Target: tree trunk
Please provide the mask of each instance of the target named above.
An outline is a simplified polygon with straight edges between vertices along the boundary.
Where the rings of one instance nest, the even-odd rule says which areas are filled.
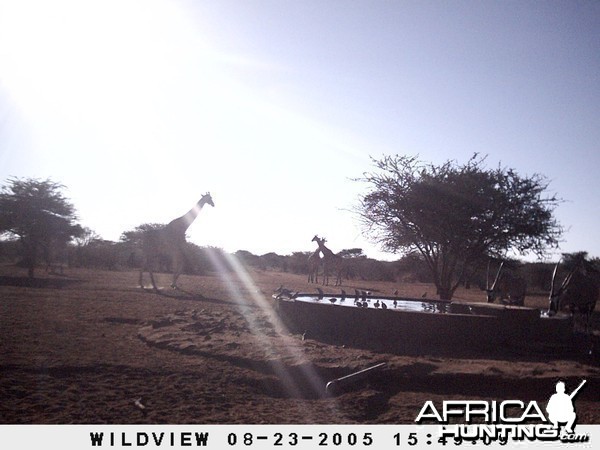
[[[453,293],[453,289],[449,288],[442,287],[438,289],[440,300],[445,300],[449,301],[452,299]]]
[[[435,285],[436,283],[436,289],[439,296],[440,300],[447,300],[447,301],[451,300],[455,289],[452,289],[451,284],[448,280],[436,280]]]

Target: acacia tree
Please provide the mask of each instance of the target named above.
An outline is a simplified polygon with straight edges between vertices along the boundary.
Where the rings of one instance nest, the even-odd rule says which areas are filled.
[[[492,256],[500,257],[510,250],[524,254],[531,252],[542,257],[549,248],[557,246],[562,229],[553,217],[553,211],[560,201],[553,195],[546,195],[547,184],[543,176],[537,174],[524,178],[511,169],[500,168],[490,169],[484,167],[484,159],[475,154],[466,164],[460,165],[454,161],[448,161],[438,166],[419,161],[417,157],[394,155],[372,160],[379,171],[364,174],[359,180],[369,184],[368,192],[360,198],[357,211],[368,235],[386,251],[407,253],[416,251],[423,257],[431,273],[441,299],[449,300],[460,283],[469,278],[485,258]]]
[[[22,246],[23,260],[28,269],[29,276],[33,278],[36,263],[42,253],[48,261],[51,257],[51,253],[59,246],[65,246],[72,238],[81,234],[83,230],[80,225],[76,224],[75,207],[60,193],[64,186],[51,180],[23,179],[9,179],[7,184],[0,192],[0,236],[5,235],[11,238],[17,237]]]

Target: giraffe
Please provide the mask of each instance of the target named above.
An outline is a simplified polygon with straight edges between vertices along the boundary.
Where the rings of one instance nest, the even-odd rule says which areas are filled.
[[[313,282],[318,284],[318,277],[319,267],[321,263],[321,257],[320,255],[321,251],[319,247],[318,249],[311,254],[308,258],[308,283],[313,283]]]
[[[323,285],[329,284],[329,273],[331,269],[336,277],[335,286],[341,285],[343,257],[332,252],[329,248],[325,246],[326,238],[319,238],[316,234],[311,241],[317,242],[319,249],[323,254],[323,264],[324,268],[323,281]]]
[[[64,275],[64,266],[68,261],[68,241],[58,238],[50,239],[40,245],[43,253],[43,257],[47,267],[45,269],[46,273],[57,274]]]
[[[171,257],[172,261],[173,276],[171,287],[177,289],[177,280],[183,269],[184,255],[184,248],[186,241],[185,234],[187,230],[194,221],[205,204],[215,207],[210,193],[206,193],[202,197],[187,213],[173,220],[163,227],[147,231],[144,235],[142,239],[143,263],[140,271],[139,280],[140,287],[143,287],[143,273],[148,271],[154,290],[158,289],[155,283],[152,270],[152,266],[157,263],[166,256]]]
[[[587,335],[591,333],[591,321],[599,296],[599,284],[593,273],[596,270],[581,256],[574,261],[576,262],[558,289],[554,286],[560,261],[555,266],[552,278],[551,284],[549,312],[552,315],[556,314],[560,309],[568,309],[574,317],[577,313],[578,322],[582,322],[584,331]]]

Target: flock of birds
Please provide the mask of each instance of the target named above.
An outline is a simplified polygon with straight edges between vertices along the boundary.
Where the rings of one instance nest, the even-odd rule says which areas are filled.
[[[345,290],[341,288],[341,293],[339,297],[330,297],[326,299],[331,303],[334,304],[339,302],[341,304],[345,302],[348,297],[353,298],[353,304],[357,307],[367,308],[371,306],[375,308],[387,309],[388,305],[383,300],[377,299],[371,303],[371,292],[369,291],[355,289],[354,295],[348,296]],[[289,300],[297,298],[300,293],[280,286],[279,288],[274,291],[273,297],[276,299],[287,299]],[[321,288],[317,288],[317,295],[313,298],[317,301],[325,300],[325,294]],[[394,299],[392,304],[395,309],[398,305],[398,301]],[[398,295],[398,290],[394,291],[394,295]]]

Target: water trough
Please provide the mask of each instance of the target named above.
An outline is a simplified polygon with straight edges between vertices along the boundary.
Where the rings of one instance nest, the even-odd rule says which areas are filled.
[[[323,339],[352,346],[375,348],[390,351],[411,351],[429,348],[445,348],[454,350],[496,348],[509,345],[521,346],[528,343],[539,342],[567,343],[572,336],[572,322],[568,315],[545,316],[537,309],[520,306],[480,303],[451,302],[438,300],[377,296],[357,292],[356,295],[294,293],[284,290],[273,296],[279,316],[289,329],[314,338]]]

